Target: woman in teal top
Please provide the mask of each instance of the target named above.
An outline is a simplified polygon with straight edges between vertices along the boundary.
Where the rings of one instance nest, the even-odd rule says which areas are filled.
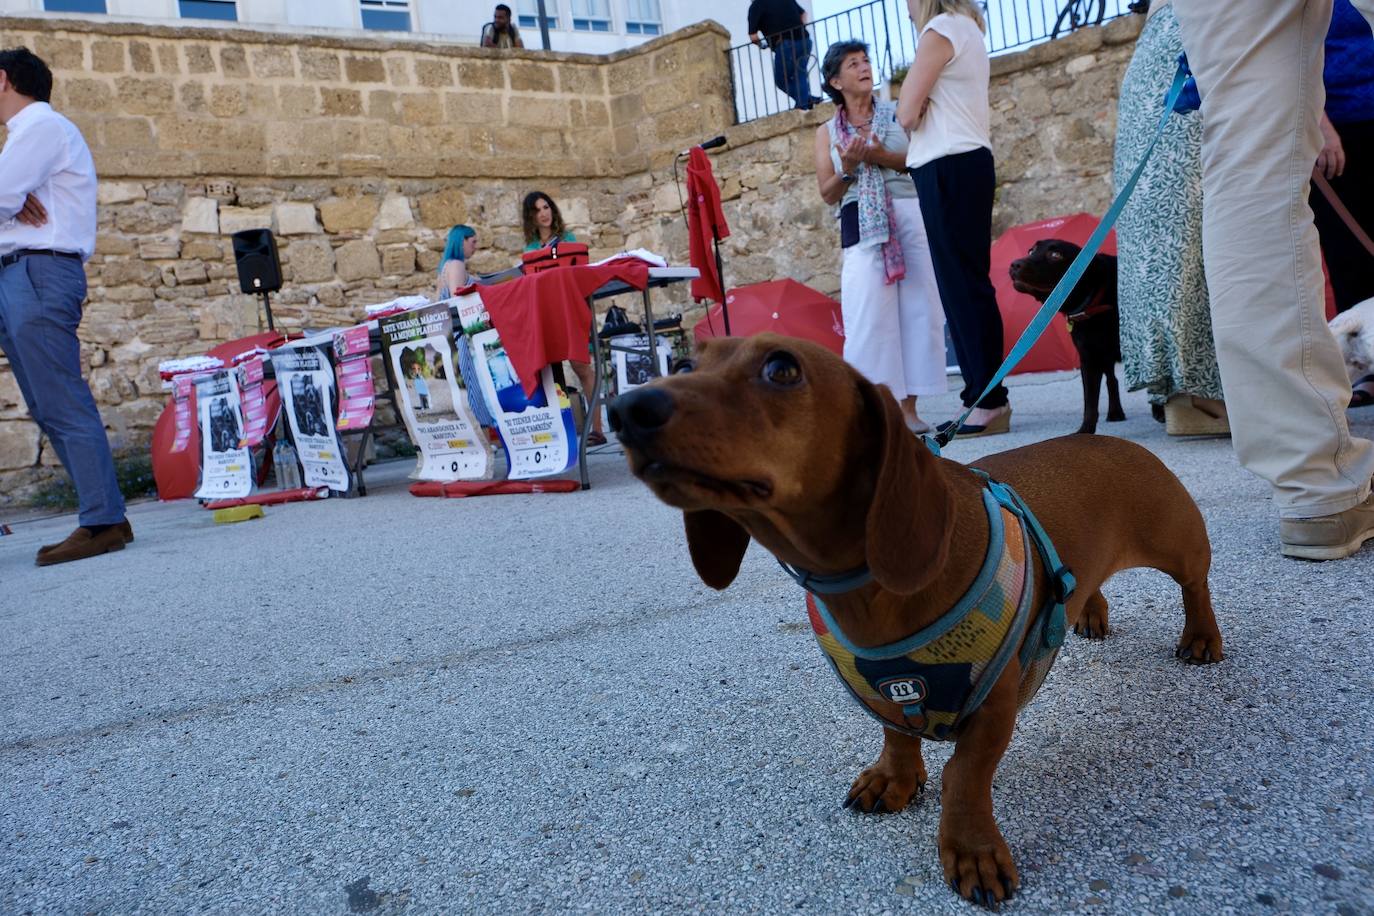
[[[534,251],[556,242],[575,242],[575,236],[566,228],[561,213],[552,198],[542,191],[535,191],[526,195],[522,204],[522,220],[524,236],[526,240],[525,251]],[[581,386],[585,403],[589,403],[595,380],[595,372],[590,361],[570,361]],[[592,415],[593,431],[587,436],[587,444],[591,446],[603,445],[607,442],[603,429],[601,410]]]
[[[525,196],[522,206],[522,217],[523,231],[526,242],[524,251],[532,251],[549,245],[556,240],[560,242],[576,242],[575,237],[566,227],[558,207],[550,196],[541,191],[534,191]]]

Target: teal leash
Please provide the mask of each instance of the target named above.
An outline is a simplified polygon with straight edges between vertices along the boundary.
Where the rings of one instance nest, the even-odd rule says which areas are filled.
[[[933,437],[927,437],[927,443],[938,456],[942,448],[954,440],[977,404],[1002,382],[1044,334],[1054,316],[1066,300],[1111,231],[1140,178],[1147,163],[1163,133],[1167,122],[1191,78],[1185,61],[1181,59],[1165,102],[1164,111],[1150,144],[1128,180],[1079,253],[971,408],[967,407],[959,418]]]

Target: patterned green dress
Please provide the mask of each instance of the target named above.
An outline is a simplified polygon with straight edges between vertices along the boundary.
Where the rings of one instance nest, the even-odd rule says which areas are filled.
[[[1177,393],[1221,400],[1223,391],[1217,365],[1202,254],[1201,120],[1198,112],[1171,115],[1164,133],[1117,225],[1121,346],[1128,390],[1147,389],[1151,404],[1161,404]],[[1120,90],[1113,182],[1118,191],[1140,160],[1157,126],[1182,48],[1179,26],[1171,4],[1150,16],[1140,35]]]

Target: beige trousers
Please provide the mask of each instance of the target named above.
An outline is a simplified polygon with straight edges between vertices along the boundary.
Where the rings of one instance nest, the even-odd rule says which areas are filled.
[[[1185,48],[1203,98],[1203,250],[1219,364],[1236,452],[1244,467],[1272,484],[1279,515],[1289,519],[1338,513],[1366,499],[1374,471],[1374,443],[1350,436],[1345,414],[1351,391],[1339,349],[1324,320],[1324,285],[1316,230],[1307,201],[1310,175],[1321,145],[1318,118],[1324,104],[1323,43],[1330,19],[1333,0],[1173,0]]]

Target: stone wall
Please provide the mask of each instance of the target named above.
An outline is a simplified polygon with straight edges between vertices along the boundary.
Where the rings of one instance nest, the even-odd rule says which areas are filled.
[[[724,130],[731,143],[713,159],[732,233],[723,250],[729,285],[789,276],[833,295],[839,287],[834,221],[814,190],[813,137],[831,109],[789,113],[732,128],[725,31],[709,22],[608,57],[534,52],[503,53],[462,46],[46,19],[0,19],[0,46],[29,45],[55,68],[54,105],[83,128],[101,175],[98,250],[86,268],[91,289],[80,336],[92,386],[116,447],[142,447],[165,400],[155,365],[258,330],[258,301],[238,293],[229,233],[266,225],[277,234],[286,286],[272,301],[278,325],[292,330],[356,321],[365,305],[402,293],[430,291],[447,227],[462,221],[477,227],[482,247],[470,266],[481,272],[507,267],[521,248],[518,208],[521,196],[535,187],[556,197],[571,228],[600,256],[640,245],[685,262],[688,241],[672,167],[675,152]],[[1139,24],[1125,21],[994,61],[994,135],[999,163],[998,226],[1065,212],[1104,209],[1109,193],[1115,92]],[[0,360],[0,502],[21,497],[58,464],[27,417],[9,368]],[[667,297],[690,311],[684,289]]]

